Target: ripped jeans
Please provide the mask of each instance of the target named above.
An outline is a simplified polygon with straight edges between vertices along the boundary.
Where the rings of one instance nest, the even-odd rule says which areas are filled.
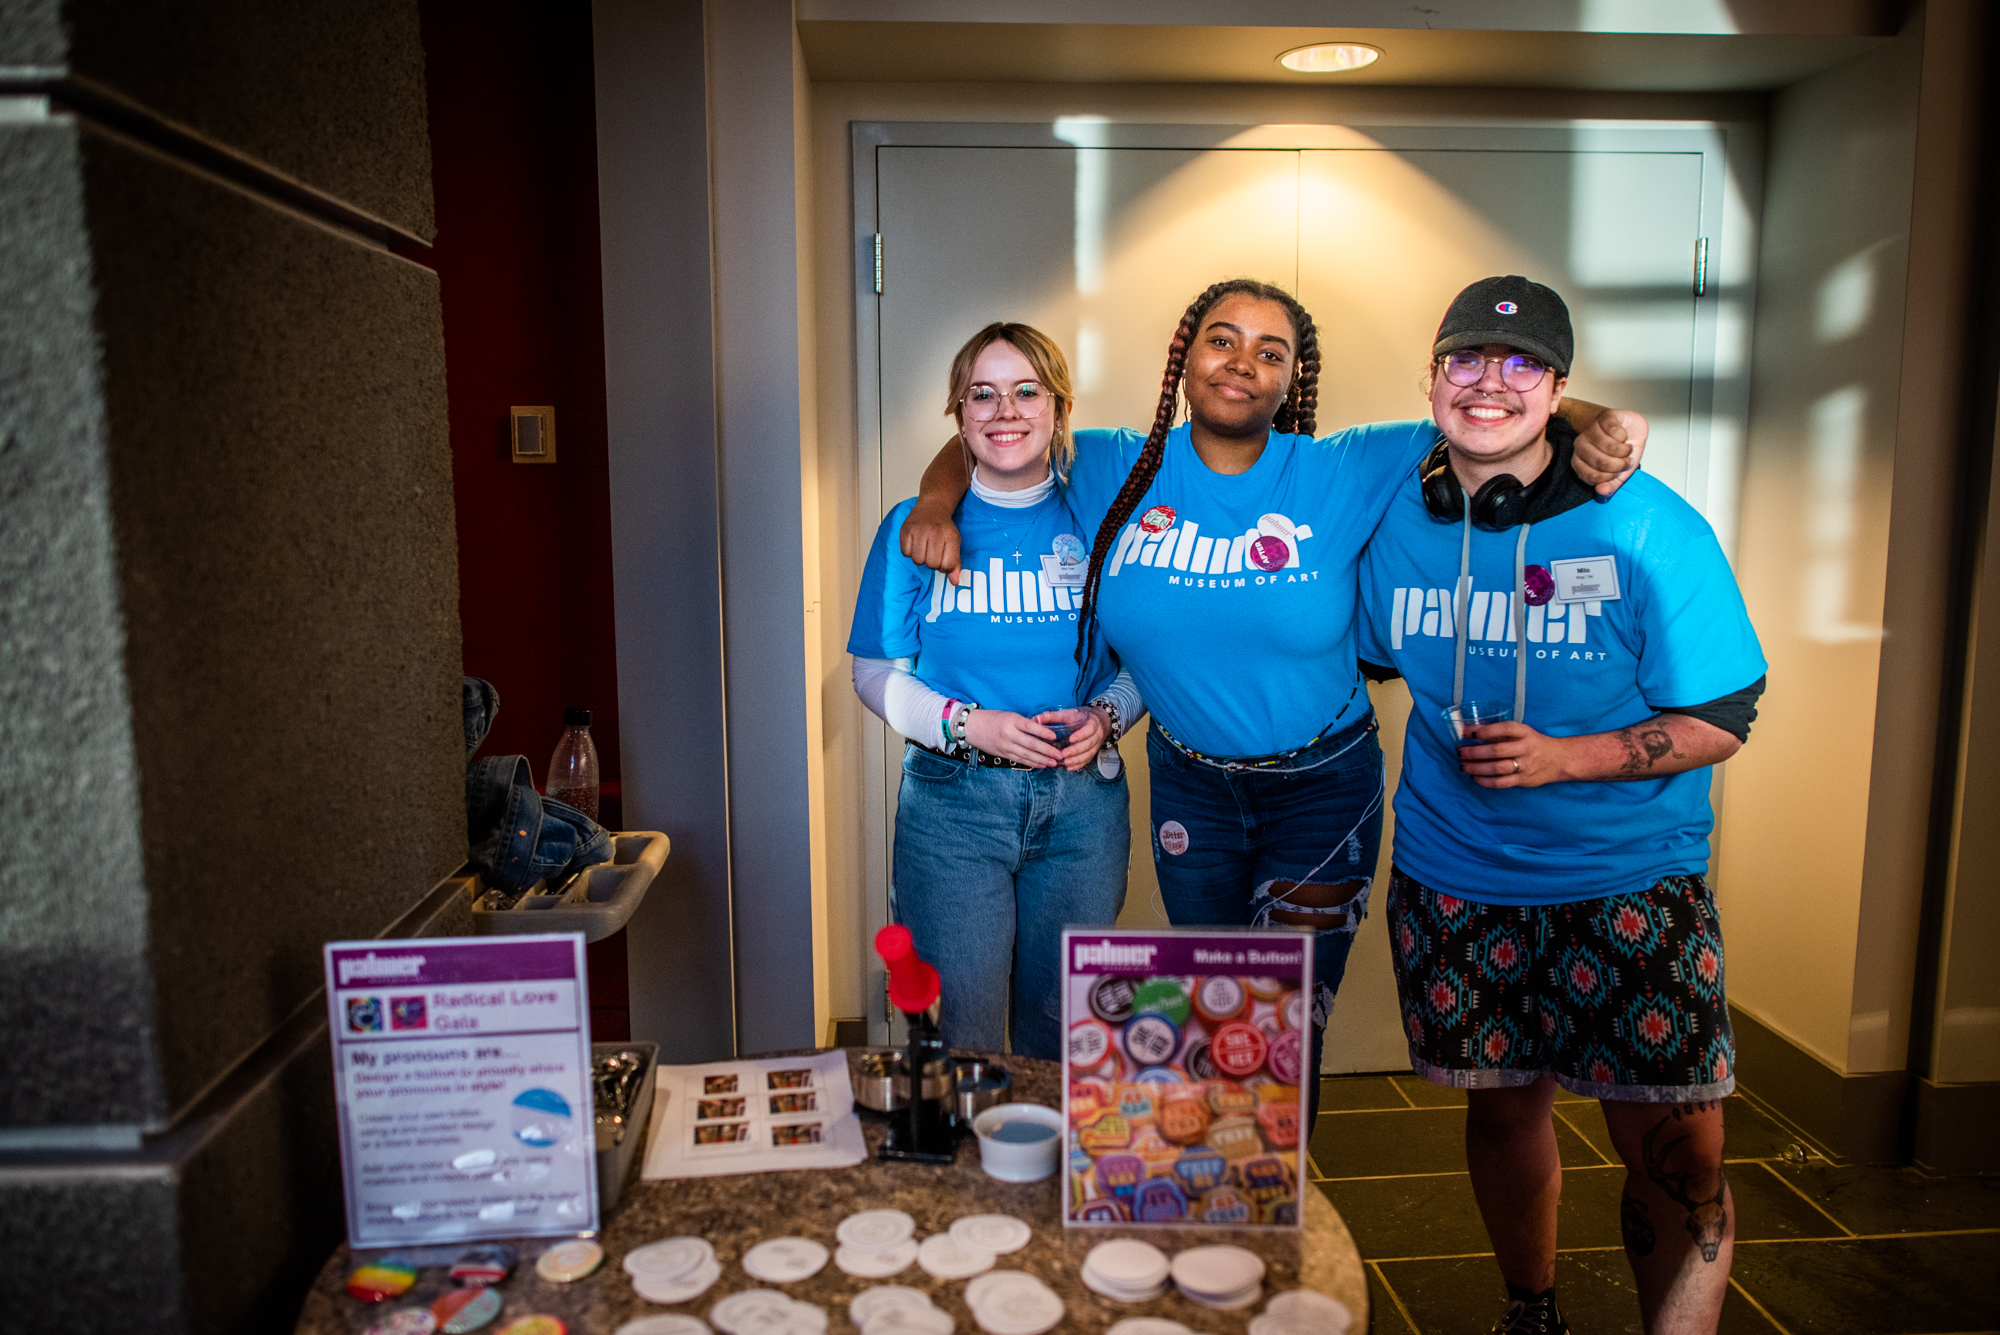
[[[1190,757],[1151,728],[1148,739],[1154,862],[1167,915],[1175,926],[1225,925],[1244,926],[1311,925],[1316,929],[1311,1074],[1321,1067],[1325,1029],[1359,923],[1366,914],[1381,841],[1384,767],[1372,713],[1269,769],[1230,769]],[[1329,898],[1294,888],[1355,883],[1360,887],[1342,903],[1308,907],[1303,898]],[[1308,1106],[1316,1108],[1318,1081],[1310,1080]]]

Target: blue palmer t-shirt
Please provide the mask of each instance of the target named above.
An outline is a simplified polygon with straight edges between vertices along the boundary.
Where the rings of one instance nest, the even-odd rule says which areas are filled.
[[[1641,890],[1666,875],[1705,872],[1712,821],[1707,767],[1651,781],[1554,783],[1533,788],[1486,789],[1459,772],[1454,737],[1441,712],[1451,703],[1455,652],[1453,591],[1459,571],[1461,527],[1429,515],[1413,471],[1406,478],[1363,560],[1361,656],[1400,670],[1414,697],[1395,809],[1395,859],[1400,869],[1435,889],[1480,902],[1512,905],[1557,903]],[[1735,580],[1707,522],[1661,482],[1641,473],[1605,502],[1589,502],[1530,527],[1525,560],[1532,567],[1587,560],[1593,580],[1615,575],[1617,598],[1528,607],[1526,723],[1546,735],[1571,736],[1618,730],[1674,705],[1700,705],[1748,687],[1767,669]],[[1514,696],[1513,561],[1519,530],[1489,532],[1473,528],[1465,699],[1508,701]]]
[[[1105,560],[1098,598],[1099,627],[1157,718],[1181,742],[1211,756],[1261,756],[1302,746],[1330,724],[1343,726],[1367,714],[1368,699],[1356,669],[1354,635],[1358,557],[1402,480],[1437,437],[1430,421],[1358,425],[1321,439],[1273,433],[1257,463],[1240,475],[1216,474],[1195,455],[1186,424],[1168,434],[1161,468]],[[1090,519],[1089,537],[1125,481],[1146,437],[1131,430],[1077,432],[1072,488],[1077,513]]]
[[[1032,507],[1013,509],[991,505],[968,492],[953,516],[960,533],[961,562],[970,579],[959,587],[946,584],[944,574],[921,567],[900,552],[899,534],[916,498],[899,503],[883,520],[867,559],[847,650],[855,656],[880,659],[913,658],[915,675],[932,689],[949,696],[1027,715],[1082,704],[1103,690],[1117,674],[1111,653],[1100,644],[1083,678],[1087,688],[1079,693],[1075,657],[1078,594],[1048,581],[1042,556],[1087,554],[1090,530],[1079,523],[1060,487]]]

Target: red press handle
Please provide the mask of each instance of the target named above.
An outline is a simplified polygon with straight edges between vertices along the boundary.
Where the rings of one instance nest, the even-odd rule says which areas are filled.
[[[889,969],[889,994],[892,1004],[905,1013],[916,1014],[927,1010],[939,998],[941,983],[937,970],[918,956],[909,929],[897,923],[881,928],[874,940],[875,949]]]

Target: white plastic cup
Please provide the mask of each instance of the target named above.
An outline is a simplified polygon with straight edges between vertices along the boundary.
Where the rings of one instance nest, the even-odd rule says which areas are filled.
[[[996,1105],[977,1115],[972,1124],[980,1146],[982,1168],[991,1178],[1012,1183],[1035,1182],[1054,1175],[1059,1165],[1065,1144],[1065,1125],[1061,1111],[1039,1104],[1017,1102]],[[1022,1133],[1002,1131],[1011,1124],[1046,1129],[1048,1134],[1038,1139],[1015,1139],[999,1138]]]

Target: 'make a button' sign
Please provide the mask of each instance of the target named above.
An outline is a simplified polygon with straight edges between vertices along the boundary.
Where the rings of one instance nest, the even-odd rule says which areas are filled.
[[[1572,603],[1617,600],[1620,595],[1615,559],[1609,556],[1550,561],[1550,569],[1555,587],[1553,601],[1566,604]]]

